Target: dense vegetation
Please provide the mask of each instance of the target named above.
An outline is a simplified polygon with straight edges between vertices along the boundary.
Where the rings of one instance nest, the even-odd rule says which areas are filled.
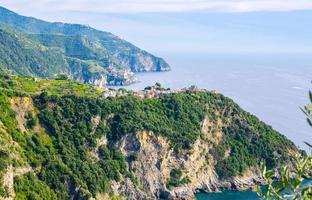
[[[3,95],[0,102],[2,111],[1,121],[5,126],[12,139],[20,145],[22,149],[18,149],[20,158],[14,160],[10,160],[10,154],[16,150],[7,148],[1,151],[1,173],[3,174],[6,168],[10,165],[14,167],[24,166],[28,162],[33,169],[41,168],[35,175],[28,173],[15,179],[15,190],[19,199],[38,199],[39,195],[41,199],[68,199],[74,195],[77,198],[84,198],[94,196],[96,192],[109,192],[110,180],[120,181],[121,175],[130,177],[135,181],[131,174],[127,170],[124,158],[120,151],[114,148],[107,149],[106,147],[100,147],[99,160],[96,162],[90,158],[89,152],[92,145],[95,146],[95,138],[84,138],[91,130],[90,124],[86,125],[81,122],[75,127],[69,127],[73,125],[65,121],[58,125],[54,124],[53,133],[49,136],[36,133],[30,129],[28,133],[23,134],[18,130],[14,112],[9,105],[7,96]],[[42,110],[42,117],[51,114],[46,110]],[[2,196],[6,195],[7,191],[1,187],[0,190]],[[10,145],[10,139],[3,141],[5,147]],[[5,139],[6,134],[1,132],[1,139]],[[103,134],[100,130],[96,134]],[[86,116],[90,117],[86,111]],[[40,100],[45,99],[41,96]],[[47,126],[52,124],[46,123]],[[47,127],[48,131],[52,130]]]
[[[23,200],[36,199],[53,200],[57,199],[57,196],[54,191],[49,188],[45,183],[41,181],[33,174],[30,173],[24,176],[19,176],[15,178],[15,186],[14,190],[15,190],[17,194],[16,199]]]
[[[65,80],[55,80],[51,81],[41,80],[34,81],[32,78],[1,75],[0,80],[1,87],[0,106],[1,115],[0,120],[3,125],[0,129],[2,146],[0,150],[0,173],[4,173],[8,166],[19,167],[30,165],[33,170],[15,178],[14,188],[18,196],[22,199],[36,198],[41,194],[46,199],[61,199],[94,197],[97,192],[110,193],[110,185],[113,180],[122,182],[128,176],[136,186],[137,180],[127,168],[126,160],[116,145],[122,137],[129,133],[134,133],[141,130],[148,130],[156,134],[166,137],[177,154],[183,154],[189,151],[196,139],[201,138],[208,141],[213,138],[203,135],[201,129],[203,119],[206,117],[214,124],[221,122],[223,138],[221,143],[217,144],[210,152],[217,161],[216,168],[220,178],[227,178],[242,174],[247,168],[258,165],[262,159],[266,159],[269,169],[290,158],[287,154],[289,149],[297,150],[291,142],[252,115],[244,111],[231,100],[222,95],[205,91],[189,91],[168,94],[159,98],[143,99],[131,94],[116,98],[101,98],[98,92],[87,86]],[[33,97],[34,106],[33,111],[25,113],[25,120],[26,132],[22,133],[15,117],[16,113],[12,109],[8,99],[21,95]],[[181,169],[173,169],[167,184],[168,188],[175,187],[188,182],[188,177],[182,178]],[[107,145],[98,142],[103,138],[107,138]],[[0,188],[1,195],[5,196],[6,188]],[[227,149],[231,150],[228,156],[224,156]],[[75,88],[87,88],[79,92]],[[20,144],[16,147],[13,142]],[[39,133],[37,126],[41,127]],[[15,153],[18,157],[11,156]]]
[[[1,64],[0,71],[9,71],[13,72],[17,74],[30,75],[35,75],[39,77],[45,77],[50,78],[57,74],[65,73],[67,64],[62,55],[61,50],[46,49],[38,43],[30,41],[26,37],[21,34],[7,28],[1,27],[0,30],[0,66]]]
[[[128,69],[134,72],[141,71],[160,71],[169,69],[169,65],[162,59],[154,56],[115,36],[111,33],[99,31],[86,26],[75,24],[51,23],[28,17],[21,16],[0,6],[0,71],[10,72],[15,74],[24,75],[30,75],[43,78],[54,78],[60,74],[67,74],[71,79],[93,84],[104,76],[109,84],[118,84],[116,82],[127,83],[126,78],[115,72],[117,71],[123,74],[123,70]],[[144,60],[150,60],[146,63]]]

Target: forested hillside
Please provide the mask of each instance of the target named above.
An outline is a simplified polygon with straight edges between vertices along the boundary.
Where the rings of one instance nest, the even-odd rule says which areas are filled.
[[[191,195],[198,189],[210,191],[224,188],[233,189],[242,189],[256,183],[261,160],[265,160],[269,169],[289,161],[290,157],[298,151],[293,143],[254,116],[244,111],[230,99],[220,94],[207,91],[186,91],[168,94],[158,98],[143,98],[130,94],[120,97],[103,98],[99,90],[86,85],[65,80],[36,80],[32,78],[0,75],[0,164],[1,183],[0,192],[1,197],[15,197],[19,199],[88,199],[92,198],[103,199],[111,197],[123,199],[174,198],[183,195]],[[246,181],[246,176],[251,178],[248,183],[239,181]]]
[[[90,84],[99,87],[103,87],[107,84],[114,85],[121,85],[130,84],[137,81],[133,72],[158,71],[163,71],[170,70],[169,65],[161,58],[156,57],[124,40],[110,33],[97,30],[87,26],[77,24],[51,23],[40,20],[34,18],[21,16],[0,6],[0,66],[0,70],[21,75],[30,75],[43,78],[54,78],[60,75],[66,75],[71,79]]]

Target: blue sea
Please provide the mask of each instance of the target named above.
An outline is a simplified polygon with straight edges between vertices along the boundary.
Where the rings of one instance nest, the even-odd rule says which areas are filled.
[[[199,200],[260,200],[259,196],[254,192],[250,190],[245,190],[247,191],[225,191],[217,193],[199,193],[195,195],[196,199]],[[307,186],[312,184],[312,180],[304,180],[303,185],[303,187]],[[287,193],[284,193],[284,197],[286,200],[290,199],[288,200],[292,199],[293,195],[290,194],[286,195],[285,194]],[[264,191],[267,189],[263,188]]]
[[[244,192],[236,191],[226,191],[218,193],[199,193],[195,196],[197,200],[259,200],[259,198],[257,194],[254,192],[249,190],[247,191],[242,191]]]

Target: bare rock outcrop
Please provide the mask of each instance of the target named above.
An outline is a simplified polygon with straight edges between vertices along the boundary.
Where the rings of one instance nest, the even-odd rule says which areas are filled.
[[[212,122],[205,118],[202,123],[203,138],[198,138],[189,151],[177,154],[173,149],[167,139],[161,136],[157,135],[150,131],[141,131],[134,134],[129,134],[122,139],[119,145],[121,150],[127,159],[128,166],[139,182],[139,187],[148,196],[142,199],[194,199],[194,194],[198,191],[204,191],[208,192],[215,191],[219,191],[223,189],[231,189],[242,190],[252,188],[256,183],[260,182],[259,173],[257,169],[251,170],[247,170],[243,176],[225,180],[220,180],[215,170],[215,162],[213,157],[208,151],[222,140],[221,121]],[[172,188],[168,188],[166,184],[170,178],[170,172],[177,168],[182,170],[182,178],[186,177],[189,179],[188,183]],[[214,130],[210,129],[213,125]],[[120,193],[116,188],[116,192]]]

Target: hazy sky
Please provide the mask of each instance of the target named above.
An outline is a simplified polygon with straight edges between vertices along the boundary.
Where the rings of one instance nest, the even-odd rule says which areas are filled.
[[[87,24],[99,29],[111,32],[134,43],[138,46],[153,52],[161,53],[170,52],[292,52],[312,52],[312,0],[186,0],[0,0],[0,5],[27,16],[32,16],[50,21],[58,21]]]
[[[48,11],[52,10],[57,11],[86,11],[106,13],[125,13],[170,12],[184,12],[204,10],[206,11],[229,12],[242,12],[265,11],[280,11],[303,10],[312,9],[312,0],[117,0],[62,0],[4,0],[2,4],[22,9],[38,9]]]

